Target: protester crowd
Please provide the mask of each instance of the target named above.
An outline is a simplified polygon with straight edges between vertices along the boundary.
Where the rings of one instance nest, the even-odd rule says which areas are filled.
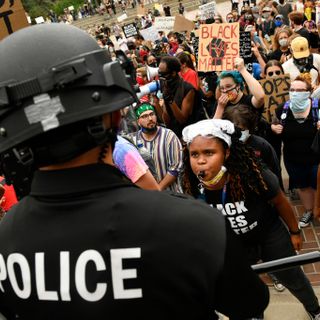
[[[320,218],[320,191],[316,184],[320,182],[319,164],[320,144],[318,140],[320,124],[320,69],[319,38],[320,22],[316,16],[317,3],[311,0],[293,2],[273,1],[244,2],[232,1],[229,13],[224,17],[216,13],[211,17],[198,15],[195,19],[195,30],[190,32],[158,31],[158,40],[151,40],[143,37],[139,31],[153,26],[155,17],[171,15],[169,5],[164,5],[164,12],[160,12],[156,6],[135,21],[136,35],[127,38],[121,24],[117,23],[93,26],[86,31],[97,40],[98,44],[109,52],[113,60],[118,60],[141,101],[122,110],[121,130],[113,154],[115,164],[128,179],[141,188],[160,191],[167,190],[187,194],[220,210],[247,250],[251,264],[295,255],[302,245],[301,228],[307,227],[315,217]],[[233,70],[202,72],[198,71],[198,30],[201,24],[235,23],[239,23],[241,31],[250,33],[252,57],[250,61],[239,57],[234,60]],[[282,291],[286,287],[301,302],[312,319],[320,319],[320,309],[318,301],[308,280],[299,267],[271,274],[277,290]],[[265,115],[265,92],[259,80],[276,78],[288,73],[290,80],[289,93],[284,103],[278,104],[269,120]],[[285,195],[288,191],[298,194],[305,211],[297,222],[290,203]],[[117,9],[113,0],[102,3],[99,14],[115,15]],[[280,161],[282,156],[289,178],[289,190],[285,190],[282,179]],[[128,5],[134,7],[140,3],[135,1],[118,1],[117,6],[124,13]],[[12,189],[4,194],[1,205],[8,211],[7,199],[12,199]],[[179,14],[184,15],[183,3],[179,2]],[[82,16],[93,14],[85,11],[77,14]],[[256,315],[261,320],[264,315]]]

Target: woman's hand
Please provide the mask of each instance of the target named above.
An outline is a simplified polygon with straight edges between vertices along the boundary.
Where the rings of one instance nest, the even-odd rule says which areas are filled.
[[[219,97],[218,102],[218,106],[219,108],[223,108],[223,110],[226,106],[229,100],[228,95],[225,93],[224,93]]]
[[[281,134],[283,130],[283,126],[280,124],[274,125],[276,124],[272,124],[271,127],[272,131],[276,134]]]
[[[245,67],[243,58],[242,58],[236,57],[238,58],[235,58],[234,62],[234,66],[236,70],[240,72],[245,69]]]
[[[302,238],[301,234],[297,235],[291,235],[291,241],[293,246],[296,251],[300,251],[302,247]]]

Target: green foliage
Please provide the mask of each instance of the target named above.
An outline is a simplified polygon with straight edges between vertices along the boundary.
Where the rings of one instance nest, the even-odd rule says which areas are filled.
[[[35,18],[41,16],[45,17],[48,16],[49,10],[52,9],[53,9],[53,2],[49,0],[22,0],[23,5],[25,9],[29,14],[31,18]]]
[[[84,4],[84,1],[82,0],[57,0],[54,5],[54,9],[55,13],[59,15],[63,14],[65,8],[67,8],[70,6],[74,6],[75,10],[76,10]]]
[[[85,1],[83,0],[56,0],[58,1],[50,0],[22,0],[25,10],[30,14],[31,18],[35,18],[40,16],[47,17],[49,13],[50,8],[51,9],[58,15],[60,15],[64,13],[64,9],[70,7],[70,6],[74,6],[75,10],[76,10],[83,5]]]

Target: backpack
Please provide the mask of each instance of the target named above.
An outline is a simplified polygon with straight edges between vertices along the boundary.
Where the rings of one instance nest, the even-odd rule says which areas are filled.
[[[312,101],[312,113],[313,123],[316,127],[318,121],[320,120],[319,113],[319,99],[313,98]],[[287,118],[287,114],[289,109],[290,104],[290,100],[289,100],[287,101],[286,101],[283,108],[282,113],[280,117],[280,123],[283,127],[284,126]]]

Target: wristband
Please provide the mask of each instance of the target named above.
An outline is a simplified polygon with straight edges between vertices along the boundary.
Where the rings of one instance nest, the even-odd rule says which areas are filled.
[[[292,235],[300,235],[301,233],[301,229],[296,230],[298,231],[293,231],[289,230],[289,233]]]

